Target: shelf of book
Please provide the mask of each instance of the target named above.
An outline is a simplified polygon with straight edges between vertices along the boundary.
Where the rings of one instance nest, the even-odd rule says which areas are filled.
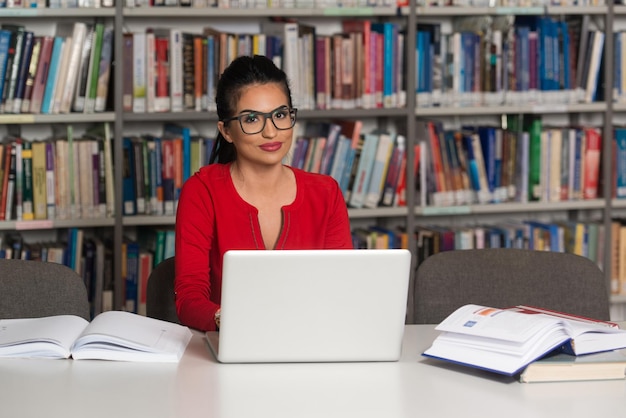
[[[81,18],[104,17],[114,17],[116,13],[115,8],[0,8],[0,19],[3,18]]]
[[[493,7],[433,6],[431,7],[417,7],[416,13],[421,17],[448,17],[471,16],[487,16],[510,15],[522,16],[525,15],[602,15],[608,12],[608,6],[559,6],[503,7],[499,6]]]
[[[122,10],[125,17],[183,17],[206,17],[252,19],[262,17],[287,16],[291,18],[304,17],[360,17],[393,16],[397,16],[397,8],[395,7],[327,8],[320,9],[308,8],[217,8],[207,7],[203,8],[183,7],[146,7],[132,8],[127,7]]]
[[[605,201],[601,199],[594,199],[590,200],[584,200],[553,202],[539,202],[519,203],[511,202],[477,205],[437,206],[415,207],[415,214],[422,216],[437,216],[446,215],[495,214],[549,212],[563,211],[604,209],[606,205]]]
[[[90,219],[68,220],[60,220],[56,219],[52,220],[16,221],[0,221],[0,231],[17,231],[40,230],[52,229],[71,228],[111,227],[115,224],[115,218],[103,218],[101,219]]]
[[[504,106],[460,106],[456,107],[448,106],[441,107],[437,106],[429,107],[420,107],[419,104],[415,111],[416,115],[420,117],[449,116],[478,116],[482,115],[521,114],[560,114],[583,113],[598,113],[607,111],[607,104],[602,102],[595,102],[593,103],[563,104],[535,104]]]
[[[116,116],[114,112],[104,112],[102,113],[93,113],[87,114],[79,113],[57,114],[4,114],[0,115],[0,125],[19,124],[63,124],[86,123],[95,123],[112,122],[115,120]]]

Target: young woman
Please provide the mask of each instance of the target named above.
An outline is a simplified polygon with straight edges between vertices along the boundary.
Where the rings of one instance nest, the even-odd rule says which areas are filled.
[[[292,144],[297,111],[293,106],[286,74],[264,56],[245,56],[236,59],[225,69],[217,84],[216,103],[219,120],[217,124],[218,133],[211,157],[212,164],[205,166],[186,181],[179,199],[176,222],[176,276],[175,287],[177,312],[181,323],[200,330],[214,330],[219,327],[223,254],[229,249],[279,250],[286,249],[342,249],[353,248],[346,204],[336,181],[328,176],[310,173],[283,165],[282,161]]]

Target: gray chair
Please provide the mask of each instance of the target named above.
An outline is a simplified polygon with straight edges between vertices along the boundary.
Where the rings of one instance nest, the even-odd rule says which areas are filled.
[[[40,317],[66,314],[80,316],[90,321],[90,308],[86,289],[83,279],[73,270],[66,266],[57,263],[14,259],[0,259],[0,319]]]
[[[429,257],[420,264],[416,272],[414,293],[415,323],[439,323],[457,308],[468,303],[500,308],[522,305],[529,305],[608,321],[610,307],[607,278],[595,263],[584,257],[573,254],[516,249],[488,249],[458,250],[437,253]]]
[[[151,273],[148,279],[146,298],[146,315],[150,317],[176,323],[180,323],[176,312],[174,292],[175,266],[175,258],[171,257],[163,261],[156,266]]]

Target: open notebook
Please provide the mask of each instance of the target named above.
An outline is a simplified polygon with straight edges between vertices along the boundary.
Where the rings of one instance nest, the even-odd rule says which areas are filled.
[[[243,250],[227,251],[224,260],[220,332],[206,332],[209,344],[218,361],[226,363],[249,362],[327,362],[362,361],[395,361],[399,359],[405,321],[411,257],[408,250],[289,250],[271,251]]]

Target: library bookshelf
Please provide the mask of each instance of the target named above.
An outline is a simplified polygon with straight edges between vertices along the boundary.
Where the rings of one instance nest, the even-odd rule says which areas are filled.
[[[406,167],[412,167],[418,158],[413,147],[425,140],[418,132],[419,120],[442,120],[452,125],[471,124],[476,120],[500,124],[504,117],[522,115],[566,120],[565,124],[585,124],[589,121],[603,131],[601,180],[601,193],[596,198],[553,202],[531,202],[473,203],[437,205],[419,195],[422,178],[407,174],[407,190],[417,190],[407,194],[405,207],[349,208],[349,216],[356,226],[373,223],[383,226],[401,226],[408,231],[427,225],[450,227],[484,224],[494,219],[514,218],[528,220],[549,218],[553,215],[561,220],[592,220],[603,224],[606,231],[610,230],[611,220],[626,208],[626,200],[614,199],[611,182],[614,170],[610,156],[614,114],[626,113],[626,106],[613,100],[561,103],[531,102],[484,106],[480,105],[454,106],[422,106],[418,95],[409,93],[418,91],[417,36],[421,25],[452,21],[459,17],[544,15],[557,17],[563,15],[588,15],[602,21],[607,35],[604,46],[604,97],[612,97],[614,46],[612,36],[614,16],[626,14],[626,9],[615,5],[579,6],[484,7],[480,6],[424,6],[414,1],[400,7],[393,5],[371,7],[279,8],[153,7],[118,1],[115,7],[58,9],[0,9],[0,19],[7,21],[16,17],[24,21],[49,21],[59,18],[75,21],[103,19],[114,28],[114,40],[111,101],[106,112],[88,114],[70,113],[53,115],[39,114],[0,114],[0,123],[7,126],[86,125],[106,123],[112,125],[113,151],[114,215],[103,219],[82,219],[27,221],[0,221],[0,230],[7,232],[80,228],[104,230],[111,237],[115,288],[112,306],[119,309],[125,306],[123,267],[126,257],[122,250],[129,234],[136,236],[143,229],[172,227],[176,219],[173,215],[125,214],[123,189],[124,177],[121,169],[125,156],[122,138],[145,129],[160,129],[164,123],[195,125],[203,135],[213,135],[216,117],[212,111],[185,110],[178,112],[134,112],[124,107],[124,79],[130,69],[125,61],[124,33],[145,31],[147,27],[191,27],[201,32],[203,27],[222,24],[226,29],[255,27],[275,16],[287,16],[308,25],[335,28],[345,19],[397,23],[404,33],[404,85],[407,95],[402,106],[342,109],[299,109],[298,117],[304,124],[332,119],[369,121],[375,127],[390,128],[406,136]],[[418,236],[408,233],[407,246],[416,254]],[[612,260],[609,251],[604,251],[602,265],[610,266]],[[612,300],[617,306],[626,302],[625,296],[613,295]],[[607,232],[604,236],[604,248],[610,248],[612,236]],[[412,288],[409,297],[408,321],[412,318]],[[611,285],[611,271],[606,267],[607,286]]]

